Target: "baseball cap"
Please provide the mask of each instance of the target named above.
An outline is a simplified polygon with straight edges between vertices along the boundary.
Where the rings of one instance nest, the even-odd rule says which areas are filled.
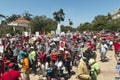
[[[13,67],[15,63],[12,62],[11,64],[10,62],[8,66],[11,68]]]

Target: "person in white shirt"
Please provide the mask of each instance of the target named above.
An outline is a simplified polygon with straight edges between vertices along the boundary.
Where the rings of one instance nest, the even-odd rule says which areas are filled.
[[[114,41],[110,40],[109,45],[109,49],[112,50],[114,49],[112,49],[113,43],[113,42]]]
[[[100,46],[100,53],[101,61],[105,61],[106,57],[106,52],[107,54],[108,47],[105,41],[102,41],[102,42]]]

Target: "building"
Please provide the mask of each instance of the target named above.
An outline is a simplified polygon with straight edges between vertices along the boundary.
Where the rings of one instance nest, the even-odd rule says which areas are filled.
[[[13,26],[14,26],[15,29],[21,29],[25,31],[29,31],[27,32],[31,33],[31,29],[29,25],[30,23],[31,22],[27,20],[22,17],[19,18],[15,21],[9,23],[6,25]]]
[[[120,8],[116,10],[111,13],[112,19],[115,19],[120,18]]]

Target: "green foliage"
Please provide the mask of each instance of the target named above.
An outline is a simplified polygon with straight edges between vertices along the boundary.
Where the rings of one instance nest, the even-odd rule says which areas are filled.
[[[32,14],[31,14],[27,11],[22,14],[23,18],[29,21],[31,21],[33,16]]]
[[[46,16],[35,16],[31,21],[30,25],[32,30],[32,34],[33,33],[36,31],[42,31],[42,28],[46,25],[45,20],[46,20]]]
[[[65,14],[63,10],[64,9],[61,9],[58,11],[53,13],[53,17],[56,21],[60,23],[62,20],[63,22],[65,18]]]
[[[109,12],[107,16],[103,15],[99,15],[95,17],[93,21],[90,23],[86,22],[82,24],[80,24],[77,28],[78,30],[82,32],[83,31],[87,30],[98,31],[105,29],[106,30],[113,31],[117,31],[117,29],[120,29],[120,18],[114,19],[112,19],[112,17],[110,13]]]
[[[43,29],[46,31],[55,31],[57,28],[57,22],[52,19],[48,18],[47,17],[46,24],[46,25]]]
[[[62,31],[66,32],[70,30],[71,31],[75,31],[76,29],[72,27],[68,26],[61,25],[61,31],[64,32]]]
[[[6,17],[6,22],[9,23],[14,21],[21,17],[21,16],[16,14],[12,14],[11,16]]]
[[[47,16],[35,16],[31,21],[30,25],[32,30],[32,33],[35,33],[35,31],[42,31],[44,29],[46,31],[51,31],[56,30],[57,24],[57,22],[51,19],[46,17]]]
[[[0,18],[5,18],[7,17],[2,14],[0,14]]]
[[[4,30],[0,30],[0,34],[4,34]]]
[[[83,24],[79,24],[81,25],[76,29],[79,30],[81,32],[85,31],[86,30],[91,30],[92,28],[90,23],[88,22],[87,22]]]
[[[69,18],[69,25],[72,26],[73,24],[73,23]]]
[[[14,29],[13,31],[13,27],[9,27],[8,30],[7,28],[5,33],[9,33],[13,35],[15,34]]]

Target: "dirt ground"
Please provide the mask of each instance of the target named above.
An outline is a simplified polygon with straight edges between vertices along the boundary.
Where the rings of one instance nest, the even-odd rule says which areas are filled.
[[[116,61],[114,55],[114,51],[109,51],[108,50],[107,55],[110,59],[109,62],[101,62],[100,59],[99,51],[96,51],[97,55],[97,61],[100,66],[101,70],[101,74],[98,76],[98,80],[114,80],[114,76],[115,77],[119,75],[116,73]],[[77,77],[75,75],[73,76],[68,80],[78,80],[74,77]]]
[[[114,80],[114,76],[115,77],[119,75],[116,73],[116,61],[114,56],[114,52],[113,51],[109,51],[108,50],[107,55],[110,59],[109,62],[101,62],[100,59],[99,51],[98,50],[96,51],[97,55],[97,61],[100,66],[101,70],[101,74],[98,76],[98,80]],[[33,76],[31,73],[30,78],[30,80],[37,80],[40,78],[36,75],[37,76]],[[76,75],[74,75],[68,80],[77,80],[76,77]],[[74,71],[76,71],[76,68],[73,68]]]

